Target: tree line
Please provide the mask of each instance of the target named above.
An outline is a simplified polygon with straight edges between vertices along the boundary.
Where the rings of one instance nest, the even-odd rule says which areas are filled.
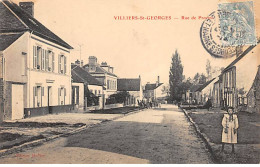
[[[193,86],[196,85],[202,85],[206,83],[206,81],[211,79],[212,77],[212,73],[217,72],[215,71],[220,70],[216,67],[213,68],[209,60],[207,60],[206,67],[206,74],[202,73],[196,73],[193,78],[187,77],[189,78],[185,78],[185,75],[183,75],[183,71],[184,67],[181,61],[181,57],[178,51],[176,49],[175,52],[172,56],[171,60],[171,64],[169,74],[169,92],[168,101],[171,102],[177,102],[181,101],[182,97],[182,93],[183,94]]]

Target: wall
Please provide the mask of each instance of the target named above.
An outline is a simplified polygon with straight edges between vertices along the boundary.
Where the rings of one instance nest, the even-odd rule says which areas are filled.
[[[92,93],[96,95],[97,96],[101,95],[102,93],[103,95],[103,87],[102,86],[94,85],[88,85],[88,89],[91,91],[92,89]],[[97,94],[95,94],[95,89],[97,92]],[[99,93],[100,90],[100,95]]]
[[[204,105],[210,97],[211,101],[213,97],[213,91],[214,83],[218,80],[216,79],[215,79],[201,91],[202,97],[202,101],[201,101]]]
[[[4,51],[3,53],[5,61],[4,66],[5,64],[5,74],[4,79],[5,81],[9,81],[25,83],[27,82],[27,75],[26,70],[28,55],[28,40],[29,38],[28,33],[25,33],[11,45],[5,50]],[[21,72],[24,71],[25,71],[25,73]]]
[[[79,88],[79,107],[78,105],[79,109],[83,109],[84,107],[84,84],[82,83],[72,83],[72,86],[78,86]]]
[[[70,59],[70,55],[69,50],[53,43],[43,39],[34,35],[33,34],[31,40],[30,38],[29,50],[29,54],[28,67],[29,65],[28,73],[29,81],[27,94],[29,95],[28,104],[25,108],[31,108],[34,106],[33,103],[33,89],[35,86],[39,86],[44,87],[44,95],[42,99],[42,107],[46,107],[48,105],[47,102],[48,98],[47,93],[48,86],[52,87],[51,88],[51,106],[55,106],[60,105],[58,99],[59,101],[58,89],[62,87],[66,89],[65,104],[63,105],[71,105],[71,76]],[[33,68],[33,46],[39,46],[46,50],[51,50],[54,54],[55,65],[54,68],[54,72],[51,72],[39,70]],[[62,74],[58,73],[58,57],[60,54],[65,55],[67,58],[67,62],[66,66],[67,72],[66,74]]]
[[[73,107],[72,105],[62,105],[58,106],[45,107],[33,108],[25,108],[24,112],[25,116],[25,118],[32,117],[40,116],[50,114],[56,114],[63,113],[67,113],[72,111]]]
[[[258,69],[258,65],[260,65],[260,61],[259,56],[260,52],[259,50],[260,48],[259,43],[254,49],[242,58],[239,62],[235,64],[236,68],[236,88],[239,89],[244,88],[245,91],[248,92],[252,85],[256,75]]]

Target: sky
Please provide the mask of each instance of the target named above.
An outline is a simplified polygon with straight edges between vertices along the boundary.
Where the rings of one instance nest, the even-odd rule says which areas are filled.
[[[203,20],[182,20],[181,16],[190,17],[194,16],[196,17],[201,16],[205,17],[217,9],[218,0],[34,0],[35,6],[35,18],[72,46],[75,48],[71,53],[71,58],[72,62],[81,58],[87,64],[89,56],[96,56],[99,63],[105,61],[110,65],[114,67],[115,74],[122,78],[136,78],[141,75],[143,83],[150,82],[155,82],[158,75],[162,83],[168,83],[171,60],[172,55],[177,49],[181,57],[181,60],[184,67],[184,75],[187,77],[193,77],[197,72],[202,73],[206,73],[206,62],[208,58],[213,66],[223,67],[229,64],[233,59],[217,59],[212,57],[203,47],[200,40],[200,28]],[[172,20],[115,20],[113,16],[171,16]],[[81,57],[80,54],[80,44],[81,46]],[[12,0],[18,2],[21,0]]]

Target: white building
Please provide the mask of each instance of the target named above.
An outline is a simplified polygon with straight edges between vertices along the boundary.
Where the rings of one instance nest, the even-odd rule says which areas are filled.
[[[86,109],[87,107],[94,106],[99,109],[104,107],[103,104],[104,98],[103,100],[104,96],[103,84],[99,82],[96,78],[91,75],[83,68],[75,64],[71,64],[72,82],[72,104],[74,105],[80,109]],[[89,104],[91,100],[86,98],[98,98],[98,103],[96,104]],[[96,97],[91,97],[92,95]]]
[[[2,83],[4,87],[1,94],[4,101],[3,105],[4,113],[3,120],[20,119],[26,117],[35,116],[64,111],[65,112],[71,110],[71,81],[70,60],[70,51],[72,47],[48,29],[33,17],[33,2],[26,2],[20,3],[20,6],[10,1],[0,1],[1,14],[1,20],[5,21],[0,23],[0,52],[2,60],[1,66],[2,72]]]

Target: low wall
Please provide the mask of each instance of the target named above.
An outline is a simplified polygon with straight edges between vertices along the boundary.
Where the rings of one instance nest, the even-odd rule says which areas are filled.
[[[50,112],[51,114],[66,113],[71,112],[73,110],[73,106],[71,105],[62,105],[58,106],[51,106],[50,108]]]
[[[24,117],[26,118],[30,117],[41,116],[49,114],[54,114],[70,112],[72,111],[73,107],[72,105],[63,105],[59,106],[53,106],[47,107],[31,108],[25,108],[24,111]]]
[[[105,104],[104,109],[108,109],[117,108],[123,107],[123,104],[118,103],[116,104],[112,104],[106,105]]]
[[[48,107],[40,107],[38,108],[25,108],[24,111],[24,118],[39,116],[41,116],[49,114],[49,110]]]

